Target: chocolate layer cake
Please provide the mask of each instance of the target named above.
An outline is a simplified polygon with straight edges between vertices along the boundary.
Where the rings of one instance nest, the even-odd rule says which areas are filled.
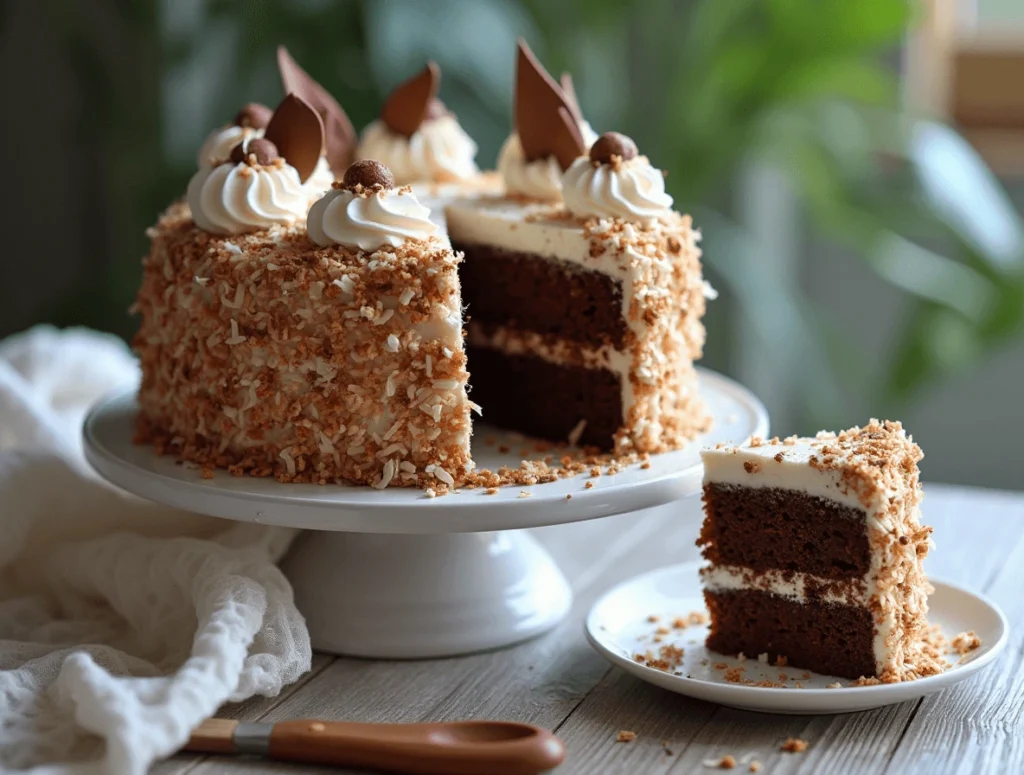
[[[446,207],[447,228],[454,248],[465,253],[461,282],[469,319],[467,331],[473,399],[483,407],[486,421],[546,439],[577,442],[617,452],[656,452],[678,447],[708,427],[709,418],[699,397],[693,361],[700,357],[705,334],[701,320],[706,306],[697,239],[689,217],[671,211],[672,199],[664,191],[663,177],[626,137],[610,132],[588,145],[578,107],[521,43],[517,73],[516,136],[507,143],[499,166],[508,190],[504,196],[482,196]]]
[[[626,137],[612,133],[596,138],[581,117],[568,78],[556,85],[522,44],[516,130],[502,154],[502,174],[479,173],[473,160],[476,147],[436,97],[440,73],[433,64],[397,88],[359,142],[340,105],[281,49],[277,59],[288,96],[276,112],[251,104],[208,138],[184,201],[172,205],[149,233],[151,245],[135,307],[143,319],[133,344],[141,360],[139,437],[190,462],[289,481],[344,482],[450,489],[471,477],[469,389],[491,423],[553,441],[579,443],[621,453],[655,452],[678,447],[709,425],[692,366],[703,345],[704,292],[696,233],[688,218],[672,211],[662,176]],[[448,206],[449,226],[419,200],[421,194]]]
[[[928,584],[921,564],[931,545],[931,528],[920,525],[918,466],[923,453],[897,422],[871,423],[836,434],[823,432],[814,438],[754,439],[744,446],[723,446],[703,451],[705,520],[698,543],[708,564],[701,573],[711,625],[707,648],[726,654],[763,655],[799,668],[853,679],[874,677],[890,683],[940,671],[941,666],[921,649],[926,623]]]

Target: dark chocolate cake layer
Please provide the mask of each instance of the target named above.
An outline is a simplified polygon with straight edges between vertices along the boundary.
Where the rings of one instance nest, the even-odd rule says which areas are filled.
[[[753,488],[711,483],[704,486],[705,520],[700,539],[705,556],[711,563],[745,567],[757,570],[790,570],[826,578],[861,578],[868,572],[871,558],[863,511],[797,491],[763,487]]]
[[[766,652],[772,665],[782,655],[788,666],[851,679],[875,675],[876,669],[873,648],[874,629],[870,613],[865,607],[810,601],[803,603],[761,591],[743,590],[717,592],[706,590],[703,595],[713,623],[706,645],[711,650],[730,655],[742,653],[753,659]]]
[[[453,249],[466,253],[459,272],[463,299],[469,319],[521,331],[556,337],[593,348],[608,344],[618,349],[623,347],[628,325],[624,319],[621,283],[607,274],[585,269],[569,262],[483,245],[453,243]]]
[[[484,421],[495,426],[510,429],[551,441],[565,441],[582,418],[587,420],[579,439],[579,444],[597,446],[603,450],[612,449],[614,434],[622,425],[621,387],[619,376],[607,370],[555,364],[531,356],[509,355],[493,350],[469,346],[467,350],[470,373],[470,398],[482,407]]]

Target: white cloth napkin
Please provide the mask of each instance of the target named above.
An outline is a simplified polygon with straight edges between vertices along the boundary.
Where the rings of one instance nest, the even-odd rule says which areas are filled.
[[[291,588],[275,564],[287,549],[295,531],[201,517],[148,503],[103,484],[89,469],[82,455],[79,426],[89,405],[105,393],[136,384],[139,370],[128,349],[117,339],[88,331],[38,328],[0,343],[0,771],[29,770],[36,773],[142,775],[153,761],[178,749],[194,727],[226,701],[239,701],[260,693],[271,697],[310,668],[311,650],[304,621],[294,605]]]

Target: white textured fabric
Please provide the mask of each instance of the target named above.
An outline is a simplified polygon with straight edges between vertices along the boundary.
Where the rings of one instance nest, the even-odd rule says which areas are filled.
[[[153,760],[178,750],[196,724],[213,714],[220,704],[261,694],[271,697],[310,668],[311,653],[306,625],[294,605],[291,588],[275,564],[287,549],[295,531],[216,520],[157,506],[106,486],[93,475],[81,455],[80,424],[89,404],[109,391],[134,384],[138,378],[136,362],[120,340],[87,331],[38,328],[0,343],[0,771],[29,770],[34,773],[142,775]]]

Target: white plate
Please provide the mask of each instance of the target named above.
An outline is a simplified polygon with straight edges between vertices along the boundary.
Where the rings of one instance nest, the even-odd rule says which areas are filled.
[[[634,464],[616,475],[590,479],[585,475],[529,487],[504,487],[491,496],[478,489],[430,499],[417,489],[390,487],[382,491],[364,486],[282,484],[273,479],[234,476],[218,470],[212,479],[203,480],[194,466],[178,465],[173,456],[157,456],[152,448],[131,443],[137,407],[133,393],[121,394],[96,405],[86,419],[83,434],[87,459],[104,478],[141,497],[194,512],[231,519],[309,529],[380,533],[452,533],[527,528],[591,519],[658,506],[699,492],[703,472],[698,453],[702,445],[767,434],[768,416],[761,402],[742,386],[716,373],[699,369],[700,391],[715,417],[712,431],[678,451],[652,456],[648,470]],[[514,441],[481,425],[474,434],[473,455],[479,468],[519,467],[522,450],[534,444],[520,436]],[[583,489],[587,480],[594,483],[593,489]],[[501,453],[501,445],[508,443],[509,451]],[[485,442],[493,435],[498,437],[491,445]],[[519,497],[525,489],[531,497]]]
[[[974,630],[983,644],[942,674],[902,683],[852,687],[849,680],[811,673],[808,679],[801,678],[807,671],[792,667],[781,668],[761,664],[754,658],[742,662],[704,649],[707,626],[693,626],[669,632],[660,644],[651,641],[658,626],[669,626],[673,618],[705,610],[698,575],[699,564],[693,563],[662,568],[630,579],[607,592],[592,608],[585,623],[590,643],[610,661],[647,682],[684,695],[746,710],[794,714],[823,714],[859,711],[917,698],[961,682],[992,662],[1006,644],[1009,626],[1002,612],[990,600],[957,586],[932,579],[936,592],[929,598],[929,622],[939,626],[948,639],[962,631]],[[672,673],[640,664],[634,659],[634,655],[657,651],[667,643],[684,648],[684,656]],[[743,678],[779,682],[780,673],[786,673],[788,688],[753,687],[725,681],[724,672],[713,665],[744,666]],[[825,688],[838,680],[843,688]],[[660,617],[657,624],[647,620],[651,615]]]

